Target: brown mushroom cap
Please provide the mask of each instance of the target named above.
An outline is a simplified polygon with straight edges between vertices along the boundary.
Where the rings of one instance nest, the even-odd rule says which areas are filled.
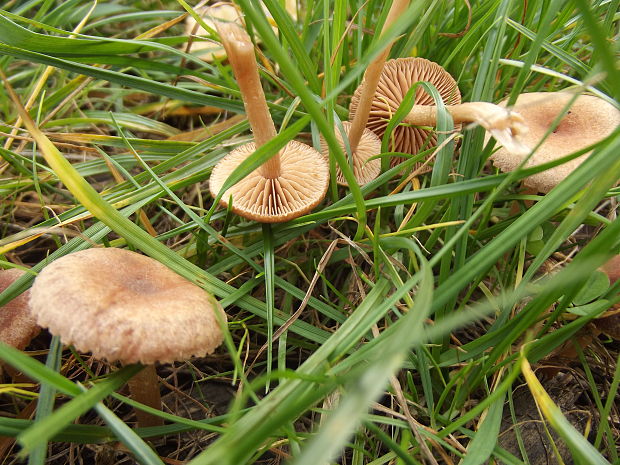
[[[608,136],[620,123],[620,111],[602,99],[588,95],[579,95],[555,130],[551,133],[528,161],[525,167],[530,167],[552,161],[575,152]],[[568,92],[535,92],[520,94],[513,108],[521,114],[529,128],[529,132],[522,137],[522,141],[528,146],[533,148],[541,141],[553,122],[575,95]],[[548,192],[572,172],[587,158],[588,154],[584,155],[556,167],[526,178],[522,183],[544,193]],[[493,164],[505,172],[514,170],[527,155],[517,156],[503,147],[492,155]],[[506,105],[507,101],[502,101],[500,105]]]
[[[32,285],[30,303],[32,312],[40,326],[48,328],[51,333],[59,336],[63,344],[72,344],[80,351],[93,353],[94,357],[125,363],[153,364],[157,361],[165,363],[185,360],[193,356],[203,356],[214,351],[224,339],[214,312],[219,312],[225,321],[226,316],[217,301],[205,291],[155,260],[131,251],[112,248],[95,248],[72,253],[56,260],[43,269]]]
[[[0,341],[22,351],[40,331],[40,327],[36,323],[35,319],[31,314],[28,303],[29,297],[29,291],[26,291],[12,300],[4,306],[0,308]],[[24,274],[24,271],[17,269],[7,269],[5,270],[0,270],[0,292],[4,291],[11,284],[17,279]]]
[[[461,99],[460,92],[456,82],[449,73],[438,64],[423,58],[410,58],[391,59],[385,63],[373,101],[369,119],[366,127],[374,132],[381,139],[390,120],[399,107],[405,95],[412,85],[420,81],[428,81],[436,87],[446,105],[452,105],[460,103]],[[393,139],[389,148],[393,151],[415,154],[423,147],[428,148],[436,145],[436,137],[433,133],[421,128],[402,124],[393,129],[392,133]],[[422,87],[418,87],[414,100],[414,105],[435,105],[435,101]],[[351,102],[350,111],[354,116],[358,103],[362,85],[356,90]],[[403,160],[392,159],[393,164]]]
[[[322,201],[326,194],[329,180],[329,167],[323,156],[310,146],[297,141],[290,141],[280,152],[280,175],[270,179],[262,175],[259,168],[255,170],[224,193],[220,203],[227,208],[231,195],[233,199],[232,210],[238,215],[261,222],[271,223],[289,221],[310,211]],[[229,153],[214,167],[210,179],[210,193],[216,197],[227,178],[246,158],[256,151],[256,145],[252,142],[239,147]]]
[[[353,173],[359,185],[365,185],[374,179],[379,175],[381,167],[381,161],[377,158],[370,160],[368,159],[381,153],[381,141],[372,131],[366,130],[362,133],[360,141],[356,150],[352,155],[353,167]],[[329,148],[325,140],[321,137],[321,152],[325,158],[329,158]],[[338,143],[342,148],[346,155],[346,152],[341,132],[336,128],[335,132]],[[337,174],[337,183],[341,185],[349,185],[338,167]],[[348,137],[352,124],[352,122],[342,122],[344,132]]]

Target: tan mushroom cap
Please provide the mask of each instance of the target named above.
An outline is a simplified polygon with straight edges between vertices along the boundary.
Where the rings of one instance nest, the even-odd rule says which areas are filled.
[[[551,133],[528,161],[525,167],[529,167],[552,161],[575,152],[604,138],[614,131],[620,123],[620,111],[613,106],[600,98],[588,95],[579,95],[555,130]],[[529,128],[529,132],[522,137],[524,144],[533,148],[541,141],[555,119],[575,95],[569,92],[535,92],[522,94],[518,98],[513,108],[521,114]],[[587,158],[588,153],[566,163],[524,179],[523,184],[544,193],[548,192],[565,178]],[[526,156],[517,156],[502,148],[492,155],[493,164],[505,172],[514,170]],[[507,101],[502,101],[500,105],[506,105]]]
[[[366,127],[374,132],[381,139],[390,120],[399,107],[405,95],[414,84],[420,81],[428,81],[436,87],[446,105],[453,105],[461,102],[461,96],[456,82],[448,72],[438,64],[423,58],[414,57],[389,60],[385,64],[375,94],[368,122]],[[393,129],[390,149],[394,151],[415,154],[423,147],[428,148],[437,145],[436,136],[430,131],[421,128],[401,124]],[[435,105],[435,101],[422,87],[418,87],[414,100],[414,105]],[[355,114],[362,87],[360,84],[352,99],[350,109],[351,115]],[[394,158],[392,164],[398,163],[403,160]]]
[[[220,203],[226,208],[231,195],[233,200],[232,209],[235,213],[246,218],[266,223],[285,222],[298,217],[310,211],[322,201],[326,194],[329,180],[329,167],[323,156],[312,147],[297,141],[290,141],[280,152],[280,175],[270,179],[262,175],[259,168],[255,170],[224,193]],[[237,148],[224,157],[213,169],[210,179],[210,191],[213,197],[216,197],[229,175],[249,156],[256,151],[256,145],[252,142]]]
[[[374,179],[379,175],[381,167],[381,161],[377,158],[370,160],[368,159],[381,153],[381,140],[371,131],[365,130],[362,134],[360,141],[356,150],[352,155],[353,167],[353,173],[359,185],[365,185]],[[338,143],[346,155],[345,146],[341,132],[336,127],[335,132]],[[329,148],[325,140],[321,137],[321,151],[324,157],[329,158]],[[337,183],[346,186],[348,184],[339,167],[337,170]],[[342,122],[343,128],[346,136],[348,136],[352,125],[352,122]]]
[[[2,307],[0,307],[0,341],[6,344],[21,350],[25,349],[33,338],[40,332],[40,327],[36,324],[36,320],[31,314],[28,303],[29,297],[29,291],[26,291]],[[16,269],[7,269],[5,270],[0,270],[0,292],[4,291],[11,284],[17,279],[24,274],[24,271]]]
[[[112,248],[95,248],[72,253],[56,260],[43,269],[32,285],[30,303],[32,312],[40,326],[48,328],[51,333],[59,336],[62,342],[84,352],[92,352],[95,357],[125,363],[152,364],[156,362],[169,363],[211,353],[221,344],[223,337],[214,312],[219,312],[224,321],[226,317],[218,302],[204,290],[172,271],[154,259],[130,251]]]

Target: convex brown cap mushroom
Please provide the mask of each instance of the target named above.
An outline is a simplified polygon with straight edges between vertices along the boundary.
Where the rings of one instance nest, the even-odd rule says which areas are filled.
[[[385,61],[393,44],[389,43],[381,53],[371,62],[366,71],[362,83],[359,87],[359,95],[356,102],[356,111],[351,111],[352,123],[343,123],[343,128],[348,141],[353,173],[358,184],[364,185],[376,178],[380,172],[380,159],[374,158],[381,153],[381,142],[374,132],[367,128],[367,125],[372,107],[372,103]],[[410,0],[393,0],[384,24],[384,29],[388,29],[408,7]],[[343,135],[337,127],[335,131],[340,147],[347,153]],[[342,185],[348,185],[339,167],[337,173],[337,182]],[[321,151],[327,158],[329,155],[329,148],[323,139],[321,145]]]
[[[477,123],[488,131],[503,145],[509,147],[511,151],[522,153],[528,152],[527,146],[521,142],[521,137],[527,130],[524,120],[518,113],[488,102],[474,102],[460,103],[461,99],[457,84],[450,74],[438,64],[422,58],[402,58],[388,61],[385,65],[372,104],[371,114],[367,127],[374,131],[378,136],[382,138],[390,120],[401,104],[405,95],[416,82],[426,81],[434,85],[457,126],[463,123]],[[414,154],[422,149],[434,147],[436,143],[436,136],[425,128],[418,126],[436,126],[437,108],[433,99],[423,88],[419,87],[414,97],[414,105],[401,124],[393,130],[391,147],[393,151]],[[354,94],[351,107],[356,111],[360,100],[360,88]],[[398,158],[392,161],[398,163]]]
[[[535,92],[520,94],[513,107],[527,122],[530,131],[523,137],[523,142],[532,148],[543,142],[525,164],[526,168],[552,161],[575,152],[599,141],[606,137],[616,129],[620,123],[620,111],[609,103],[597,97],[586,95],[579,95],[574,101],[555,129],[542,141],[554,121],[574,97],[572,92]],[[548,192],[565,178],[587,158],[589,153],[568,162],[524,179],[523,184],[544,193]],[[505,172],[514,170],[529,153],[515,154],[504,146],[492,155],[493,164]],[[499,105],[506,105],[507,101],[503,101]]]
[[[162,409],[157,375],[153,366],[155,362],[169,363],[211,353],[223,342],[223,336],[216,312],[223,323],[227,318],[218,302],[201,288],[175,273],[154,259],[130,251],[112,248],[95,248],[72,253],[56,260],[44,268],[35,280],[31,289],[30,304],[32,313],[40,326],[48,328],[50,333],[59,336],[62,342],[84,352],[92,352],[94,357],[127,364],[140,363],[148,366],[129,381],[130,389],[135,400],[154,408]],[[161,418],[136,410],[139,427],[163,425]]]
[[[40,332],[40,328],[36,323],[35,319],[31,314],[29,307],[29,291],[26,291],[15,298],[5,305],[0,308],[0,341],[6,344],[21,350],[25,349],[33,338]],[[0,293],[3,291],[18,278],[24,274],[24,270],[10,269],[0,270]]]
[[[32,285],[30,300],[31,310],[39,325],[49,329],[50,333],[59,336],[62,342],[84,352],[91,352],[97,358],[129,364],[133,363],[152,364],[156,362],[169,363],[211,353],[222,343],[223,336],[215,314],[218,311],[224,321],[226,317],[218,302],[208,293],[155,260],[131,251],[113,248],[94,248],[66,255],[49,264],[39,274]]]
[[[291,141],[282,150],[224,193],[220,202],[224,206],[228,206],[229,198],[232,197],[232,210],[241,216],[261,222],[270,223],[288,221],[309,212],[323,200],[327,191],[329,176],[329,167],[322,155],[313,148],[296,141]],[[258,148],[275,137],[276,133],[261,86],[253,45],[247,33],[238,24],[216,22],[216,26],[227,52],[228,57],[241,91],[246,111],[254,136],[255,142],[244,145],[234,150],[224,157],[213,169],[210,179],[210,191],[213,197],[217,196],[226,180],[235,169]]]

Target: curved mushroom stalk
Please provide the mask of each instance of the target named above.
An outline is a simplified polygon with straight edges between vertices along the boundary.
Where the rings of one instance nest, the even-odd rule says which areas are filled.
[[[468,123],[474,123],[479,125],[489,132],[502,145],[511,152],[518,154],[528,154],[530,149],[521,139],[528,131],[524,118],[518,113],[504,107],[487,102],[469,102],[455,105],[449,105],[445,108],[451,115],[455,124]],[[437,117],[437,106],[414,106],[408,115],[404,118],[404,122],[415,125],[435,126]]]

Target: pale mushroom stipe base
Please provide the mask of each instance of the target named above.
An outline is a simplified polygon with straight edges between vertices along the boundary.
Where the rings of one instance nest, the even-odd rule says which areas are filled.
[[[601,140],[613,132],[620,124],[620,111],[600,98],[588,95],[579,95],[553,131],[543,140],[555,120],[575,96],[572,92],[536,92],[521,94],[516,100],[513,110],[518,111],[527,122],[530,132],[523,137],[524,143],[532,148],[541,144],[524,166],[529,167],[555,160],[580,150]],[[586,159],[589,154],[585,154],[568,162],[524,179],[523,184],[540,192],[547,193],[564,179]],[[490,157],[494,165],[504,172],[514,171],[529,153],[517,154],[503,146]],[[507,101],[503,101],[499,105],[506,105]]]

